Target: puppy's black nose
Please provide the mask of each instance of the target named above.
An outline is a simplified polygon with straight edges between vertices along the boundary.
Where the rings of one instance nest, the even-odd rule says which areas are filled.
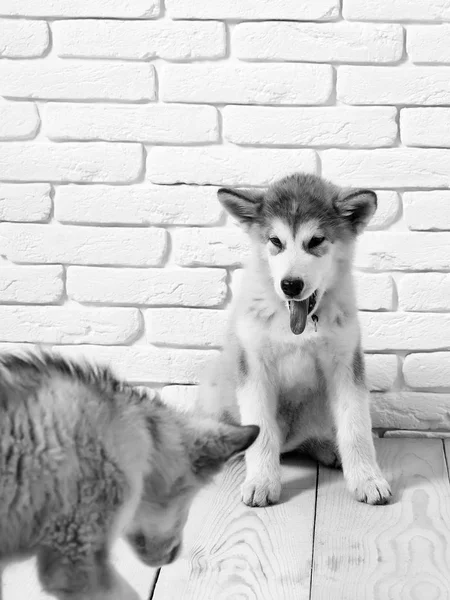
[[[281,282],[281,288],[283,292],[286,296],[290,298],[294,298],[298,296],[301,292],[304,286],[303,280],[296,278],[298,279],[283,279]]]
[[[177,545],[179,546],[174,547],[170,553],[168,561],[168,564],[172,563],[178,556],[180,552],[181,548],[181,544]]]

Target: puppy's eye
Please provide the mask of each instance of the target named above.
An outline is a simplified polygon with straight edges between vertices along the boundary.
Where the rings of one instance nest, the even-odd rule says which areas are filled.
[[[269,240],[275,247],[281,249],[282,247],[282,243],[278,237],[274,236],[272,237],[270,237]]]
[[[315,236],[311,238],[311,239],[308,246],[309,249],[314,249],[318,247],[325,241],[325,237],[323,236]]]

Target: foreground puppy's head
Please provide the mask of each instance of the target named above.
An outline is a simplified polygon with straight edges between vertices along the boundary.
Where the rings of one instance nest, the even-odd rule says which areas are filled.
[[[290,314],[291,329],[294,334],[301,334],[305,328],[307,316],[313,313],[331,282],[335,261],[345,256],[354,238],[362,232],[377,209],[377,196],[372,190],[340,188],[314,175],[294,174],[276,182],[265,191],[261,190],[219,189],[218,194],[219,200],[230,214],[244,227],[263,259],[267,261],[275,290],[279,297],[288,303]]]
[[[142,499],[132,524],[127,533],[128,539],[143,562],[152,566],[159,566],[170,563],[178,557],[181,548],[183,529],[187,519],[191,503],[196,493],[218,473],[229,459],[248,448],[255,440],[259,433],[259,427],[253,425],[245,426],[234,426],[221,423],[208,419],[201,419],[186,415],[178,415],[174,422],[164,424],[164,415],[159,423],[157,416],[151,425],[156,454],[152,461],[152,469],[145,481]]]

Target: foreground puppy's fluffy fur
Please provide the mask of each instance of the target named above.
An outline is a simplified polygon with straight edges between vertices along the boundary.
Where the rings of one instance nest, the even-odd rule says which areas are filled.
[[[256,442],[246,453],[246,479],[242,489],[242,499],[249,505],[262,506],[278,501],[281,490],[279,456],[281,452],[299,449],[308,452],[326,465],[342,466],[349,487],[358,500],[374,504],[386,503],[391,492],[377,465],[371,431],[368,394],[365,382],[363,356],[352,275],[353,244],[376,210],[376,194],[368,190],[342,189],[315,176],[296,174],[275,183],[267,191],[222,189],[218,193],[219,199],[227,210],[247,232],[251,243],[251,251],[242,280],[241,290],[234,300],[223,352],[201,387],[200,404],[221,418],[260,425],[261,433]]]
[[[29,554],[36,554],[40,579],[45,589],[59,598],[75,600],[133,600],[137,597],[131,588],[115,571],[109,561],[110,548],[115,539],[124,533],[142,560],[149,565],[163,565],[175,559],[180,549],[182,532],[193,496],[224,464],[227,459],[248,447],[258,435],[258,427],[237,427],[179,414],[158,401],[150,399],[145,390],[132,387],[116,379],[109,369],[75,363],[48,354],[0,357],[0,563]]]

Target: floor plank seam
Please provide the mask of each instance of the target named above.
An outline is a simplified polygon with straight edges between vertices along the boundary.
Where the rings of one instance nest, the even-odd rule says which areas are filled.
[[[154,597],[154,595],[159,577],[161,572],[161,568],[159,568],[155,576],[148,600],[152,600]]]
[[[446,470],[449,481],[450,483],[450,472],[448,462],[448,458],[447,454],[446,445],[444,439],[442,439],[443,452]]]
[[[312,598],[313,577],[314,569],[314,561],[315,539],[316,528],[317,512],[318,499],[319,477],[319,463],[317,463],[316,472],[315,502],[314,511],[313,525],[312,530],[312,538],[311,557],[310,580],[309,600],[313,599]]]

